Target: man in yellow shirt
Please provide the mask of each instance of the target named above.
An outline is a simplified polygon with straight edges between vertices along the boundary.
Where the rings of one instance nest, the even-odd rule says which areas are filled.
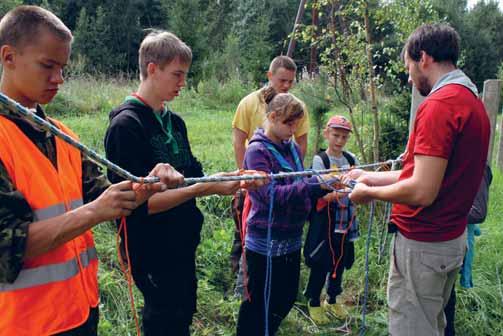
[[[262,92],[263,88],[251,93],[242,99],[238,106],[232,123],[233,131],[233,144],[236,163],[239,169],[243,168],[243,161],[247,142],[252,136],[254,132],[257,128],[261,127],[265,119],[266,104],[263,98]],[[289,56],[278,56],[272,60],[267,75],[270,85],[279,93],[287,93],[292,87],[294,83],[297,67],[294,61]],[[241,220],[245,191],[240,189],[233,199],[232,207],[234,220],[236,225],[236,229],[231,254],[231,261],[233,272],[239,271],[236,289],[236,294],[240,296],[243,292],[242,275],[239,265],[242,250],[241,233]],[[304,115],[300,121],[296,131],[294,137],[301,150],[302,158],[305,156],[307,148],[309,124],[307,109],[304,103],[302,103],[305,111]]]
[[[265,117],[266,104],[260,92],[264,89],[260,89],[251,93],[242,99],[238,106],[232,123],[233,131],[233,143],[236,163],[240,170],[243,166],[243,160],[247,142],[258,127],[262,127]],[[269,80],[269,85],[273,87],[278,93],[287,93],[292,87],[294,83],[297,68],[295,63],[289,56],[277,56],[271,63],[267,76]],[[305,109],[304,117],[302,118],[294,135],[295,139],[301,150],[302,157],[305,155],[307,147],[307,135],[309,128],[309,123],[307,109]]]

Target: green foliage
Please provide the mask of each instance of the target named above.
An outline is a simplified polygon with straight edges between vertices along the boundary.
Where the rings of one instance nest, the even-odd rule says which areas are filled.
[[[75,32],[74,50],[79,61],[82,65],[84,72],[97,74],[105,72],[109,69],[113,54],[106,42],[108,34],[110,34],[109,27],[106,23],[106,19],[103,7],[96,8],[96,13],[94,17],[88,15],[86,8],[82,8],[79,15]]]
[[[503,14],[499,9],[497,1],[490,1],[486,2],[479,2],[467,15],[465,23],[465,27],[468,31],[464,45],[465,59],[464,69],[481,90],[484,80],[494,78],[497,74],[497,69],[503,58],[503,35],[500,30],[503,25]]]
[[[378,140],[379,126],[383,121],[379,121],[380,107],[376,99],[367,99],[375,82],[379,86],[386,82],[385,93],[400,91],[406,77],[399,55],[405,39],[418,25],[436,19],[430,1],[419,2],[408,0],[384,1],[336,1],[321,0],[314,3],[320,14],[318,34],[314,34],[316,28],[311,25],[305,26],[300,35],[306,43],[317,47],[319,51],[319,63],[326,69],[338,103],[346,107],[355,129],[354,134],[362,158],[366,159],[369,153],[378,156],[380,144]],[[375,120],[374,127],[368,127],[367,117],[362,114],[371,114]],[[392,132],[387,122],[385,132]],[[368,138],[374,138],[373,143],[368,143]],[[356,117],[362,112],[361,118]]]
[[[200,81],[197,87],[197,91],[206,106],[213,108],[218,108],[233,109],[238,105],[239,101],[253,90],[253,87],[244,83],[237,77],[237,73],[235,73],[225,80],[226,81],[221,82],[215,77],[211,77],[208,79]]]
[[[396,0],[394,1],[387,1],[376,10],[376,24],[375,29],[378,33],[380,38],[376,44],[375,58],[377,58],[377,72],[381,78],[381,82],[384,83],[387,94],[391,94],[396,90],[401,91],[403,87],[407,82],[407,78],[403,62],[400,57],[401,52],[404,44],[409,35],[419,26],[426,23],[432,23],[438,21],[439,17],[430,0],[426,1],[421,1],[418,5],[415,1],[405,0]]]
[[[409,90],[404,90],[403,92],[394,96],[384,103],[381,111],[383,116],[380,120],[381,133],[380,144],[380,154],[382,160],[397,158],[400,154],[404,152],[408,136],[408,125],[411,100],[411,95]]]
[[[255,82],[258,82],[264,79],[264,75],[272,58],[271,53],[272,49],[271,44],[268,38],[270,31],[270,12],[266,10],[266,1],[262,0],[245,0],[238,3],[235,21],[233,27],[234,34],[239,37],[239,46],[242,51],[242,55],[243,59],[242,66],[243,71],[252,75]]]
[[[310,139],[314,139],[313,150],[313,155],[320,149],[321,134],[323,129],[326,116],[334,102],[335,94],[333,89],[330,85],[327,72],[322,71],[319,76],[312,80],[304,80],[295,87],[293,91],[307,106],[309,113],[309,119],[311,124],[315,130],[314,134],[311,134]]]
[[[229,33],[225,40],[225,45],[222,51],[217,51],[202,61],[202,77],[206,80],[213,78],[217,79],[220,83],[230,79],[239,79],[244,80],[240,76],[241,72],[240,70],[241,62],[240,64],[241,52],[239,42],[239,38],[233,33]]]
[[[0,4],[0,16],[8,10],[21,3],[37,4],[49,9],[61,18],[74,33],[75,39],[72,62],[78,74],[89,73],[124,73],[134,77],[137,71],[138,47],[148,28],[171,29],[192,47],[194,56],[189,85],[195,87],[200,80],[216,76],[220,82],[226,80],[231,72],[239,71],[237,77],[243,80],[252,80],[255,85],[265,80],[264,74],[271,59],[284,52],[297,10],[298,1],[280,0],[273,1],[259,0],[221,0],[217,1],[201,0],[143,0],[74,1],[54,0],[3,0]],[[441,21],[449,22],[458,30],[462,39],[462,67],[481,89],[483,81],[496,75],[497,67],[503,58],[503,36],[500,32],[503,23],[502,14],[495,0],[481,1],[471,10],[466,10],[467,0],[395,0],[345,1],[320,0],[308,3],[298,36],[297,47],[293,57],[301,68],[308,62],[311,44],[320,47],[318,61],[326,65],[335,73],[340,72],[339,63],[349,73],[348,80],[357,92],[364,93],[367,82],[360,79],[369,72],[365,59],[365,33],[362,15],[365,5],[369,6],[372,43],[371,49],[377,79],[389,95],[407,82],[398,56],[407,36],[421,23]],[[319,37],[313,39],[314,27],[309,24],[311,17],[310,7],[314,4],[320,11]],[[332,4],[336,6],[333,12],[336,37],[332,42],[330,12]]]
[[[199,199],[198,203],[205,215],[202,237],[197,259],[199,284],[198,297],[198,310],[193,323],[193,335],[234,335],[240,301],[230,295],[233,284],[228,257],[232,239],[233,224],[230,218],[230,198],[212,196]],[[503,175],[496,169],[491,189],[488,219],[481,227],[483,234],[478,240],[474,266],[474,288],[469,290],[459,289],[456,326],[458,334],[479,336],[498,335],[503,328],[503,311],[501,304],[503,265],[500,255],[503,238],[503,228],[498,217],[503,212]],[[187,90],[172,103],[172,108],[181,114],[187,123],[190,141],[195,155],[202,161],[207,173],[233,170],[235,165],[232,159],[231,128],[233,109],[213,109],[206,106],[195,91]],[[111,104],[116,105],[136,86],[136,82],[83,78],[65,83],[60,94],[66,102],[82,101],[81,106],[93,107],[85,110],[68,113],[63,109],[57,117],[67,124],[79,134],[84,143],[102,152],[103,137],[107,124],[108,108],[104,101],[93,99],[101,95],[109,97]],[[119,269],[115,244],[115,224],[100,224],[93,230],[100,259],[99,283],[101,294],[99,334],[103,336],[133,335],[135,330],[127,290],[127,284]],[[387,322],[386,289],[388,266],[388,250],[390,237],[385,235],[384,210],[382,204],[378,204],[372,235],[370,255],[370,289],[367,322],[368,329],[366,335],[375,336],[386,334]],[[344,275],[344,292],[340,299],[350,310],[349,326],[355,335],[361,323],[360,318],[364,284],[363,270],[366,234],[368,226],[368,207],[358,207],[358,216],[361,226],[361,237],[355,244],[356,259],[354,266]],[[307,316],[306,302],[301,293],[307,280],[307,270],[303,265],[298,300],[287,318],[282,324],[277,336],[304,335],[332,335],[343,322],[335,319],[328,326],[315,326]],[[384,102],[383,113],[404,118],[408,98],[404,95]],[[143,303],[140,293],[134,288],[136,307],[139,313]],[[51,103],[48,108],[53,114],[54,108]],[[378,258],[380,249],[384,255]]]
[[[466,8],[466,1],[448,0],[434,0],[434,7],[439,13],[442,20],[449,23],[457,30],[460,35],[461,41],[461,53],[460,66],[478,87],[481,92],[483,88],[483,82],[487,79],[495,78],[497,74],[497,69],[503,58],[503,34],[501,34],[501,27],[503,24],[503,14],[499,8],[497,1],[479,1],[469,12]]]
[[[0,3],[0,19],[4,15],[10,10],[16,6],[20,5],[24,2],[21,0],[2,0]]]
[[[52,115],[79,116],[84,114],[93,116],[94,115],[108,114],[112,108],[122,102],[125,96],[136,89],[137,83],[135,82],[123,79],[106,79],[103,77],[93,77],[85,76],[71,79],[64,85],[62,93],[57,95],[53,101],[46,108],[48,113]]]

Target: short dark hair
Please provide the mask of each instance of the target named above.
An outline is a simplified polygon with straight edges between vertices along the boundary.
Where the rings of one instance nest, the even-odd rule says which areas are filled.
[[[73,37],[68,27],[54,14],[47,10],[37,6],[23,5],[15,8],[7,13],[0,21],[0,47],[4,45],[10,45],[17,48],[22,48],[27,44],[33,41],[34,37],[38,36],[42,28],[46,29],[62,40],[71,42]]]
[[[296,72],[297,68],[297,67],[293,59],[287,56],[281,55],[283,56],[278,56],[273,59],[270,65],[269,71],[271,71],[271,73],[275,74],[279,68],[283,68],[287,70]]]
[[[455,67],[459,58],[460,46],[460,39],[459,35],[454,28],[447,24],[441,24],[425,24],[416,29],[409,37],[402,51],[401,57],[404,61],[406,51],[409,58],[417,63],[420,60],[422,51],[431,56],[435,62],[451,62]]]

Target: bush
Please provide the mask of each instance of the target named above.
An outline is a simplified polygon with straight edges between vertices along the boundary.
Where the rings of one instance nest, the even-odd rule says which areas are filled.
[[[107,114],[114,107],[120,104],[128,94],[135,90],[137,82],[120,78],[116,79],[105,78],[101,76],[93,77],[86,75],[82,76],[74,77],[63,85],[61,91],[46,108],[49,115],[77,115],[103,113]]]
[[[252,86],[241,81],[235,72],[234,75],[223,82],[221,82],[215,77],[200,81],[197,87],[197,92],[200,96],[206,106],[210,108],[227,109],[234,110],[237,106],[242,98],[254,90]]]
[[[392,159],[398,157],[405,149],[408,136],[408,120],[409,116],[411,95],[409,91],[404,91],[386,102],[381,111],[380,125],[381,131],[381,136],[379,141],[380,151],[380,155],[382,159]]]
[[[315,130],[313,147],[315,153],[320,149],[321,134],[324,127],[325,118],[333,104],[334,91],[329,84],[327,72],[321,72],[319,76],[312,80],[303,80],[293,90],[294,94],[304,102],[308,108],[310,121],[312,125],[314,125]]]

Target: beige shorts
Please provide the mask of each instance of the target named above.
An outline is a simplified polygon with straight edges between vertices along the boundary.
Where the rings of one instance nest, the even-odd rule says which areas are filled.
[[[387,292],[389,312],[389,334],[393,336],[443,336],[446,323],[443,309],[447,303],[458,272],[461,267],[466,249],[466,231],[460,237],[446,242],[422,242],[408,239],[398,232],[395,236],[392,246]]]

